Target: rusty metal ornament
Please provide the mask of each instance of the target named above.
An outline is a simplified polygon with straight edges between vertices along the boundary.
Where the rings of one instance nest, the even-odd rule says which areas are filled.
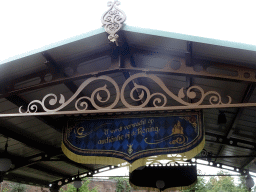
[[[108,38],[111,42],[115,42],[118,46],[118,41],[117,41],[119,37],[116,33],[120,30],[122,26],[124,21],[126,20],[126,16],[124,12],[117,8],[118,5],[120,5],[120,2],[117,0],[113,1],[115,2],[109,2],[106,4],[110,7],[108,11],[104,13],[101,19],[101,21],[105,30],[109,35]]]

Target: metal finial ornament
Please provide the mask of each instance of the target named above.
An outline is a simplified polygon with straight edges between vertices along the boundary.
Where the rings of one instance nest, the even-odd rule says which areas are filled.
[[[113,1],[115,2],[108,2],[107,5],[111,8],[106,12],[104,13],[101,19],[103,26],[104,27],[106,32],[109,34],[108,38],[111,42],[115,42],[117,45],[118,47],[118,43],[117,39],[120,37],[116,34],[121,28],[123,23],[126,19],[126,16],[124,12],[117,8],[118,5],[120,5],[120,2],[117,0]]]

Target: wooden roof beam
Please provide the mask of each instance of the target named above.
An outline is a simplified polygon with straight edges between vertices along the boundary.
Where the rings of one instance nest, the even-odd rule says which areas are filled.
[[[208,136],[212,137],[214,139],[206,139],[207,142],[217,143],[223,145],[223,146],[227,145],[237,147],[248,149],[252,151],[256,151],[256,142],[252,142],[244,140],[233,138],[232,137],[230,138],[229,139],[224,136],[208,132],[205,132],[205,135]],[[217,156],[222,156],[220,155],[214,155]]]
[[[120,69],[121,68],[125,68],[125,58],[126,58],[130,61],[128,62],[132,67],[136,68],[135,58],[134,57],[133,52],[128,43],[124,33],[122,31],[122,41],[121,46],[113,48],[114,51],[112,52],[116,55],[118,54],[118,60]],[[126,80],[131,77],[130,72],[124,71],[122,72]],[[128,85],[131,90],[135,87],[134,81],[130,81]],[[135,94],[135,98],[139,98],[140,92],[136,89],[134,93]],[[138,101],[137,100],[137,105],[141,105],[144,101],[146,99]],[[112,54],[112,62],[116,62],[117,59],[114,59]],[[142,84],[138,78],[137,81],[140,83],[138,84]],[[116,58],[116,56],[114,56],[114,58]],[[143,84],[147,86],[145,83]],[[115,53],[116,51],[117,53]]]
[[[68,76],[64,73],[62,68],[58,66],[57,62],[55,61],[47,51],[46,51],[41,54],[45,57],[46,61],[45,63],[47,67],[51,70],[54,75],[62,77],[66,77]],[[77,86],[72,82],[64,82],[64,83],[72,93],[75,93],[77,89]]]
[[[233,120],[230,127],[227,130],[225,134],[225,136],[227,139],[231,139],[230,138],[238,123],[238,122],[242,115],[244,108],[238,108],[237,112],[234,118],[233,119]],[[241,103],[248,103],[254,91],[256,86],[255,83],[250,83],[247,87],[243,97]],[[221,155],[223,152],[225,148],[225,146],[220,146],[218,153],[215,155],[217,156]]]
[[[256,160],[256,158],[254,157],[249,157],[251,158],[247,158],[246,160],[240,168],[243,169],[247,167],[248,166],[250,166],[250,164],[255,162]],[[256,152],[252,152],[251,154],[250,152],[250,156],[255,156],[256,154]]]
[[[2,88],[2,92],[0,98],[2,98],[6,97],[10,95],[14,95],[20,93],[46,87],[48,86],[69,82],[71,78],[65,77],[67,78],[62,78],[65,76],[59,77],[54,77],[52,81],[48,81],[46,82],[42,80],[41,82],[32,86],[25,87],[16,89],[14,89],[15,84],[24,81],[38,77],[39,77],[44,80],[45,75],[46,75],[53,72],[49,69],[45,69],[43,70],[19,77],[13,80],[8,80],[4,82],[1,83],[9,86]],[[79,65],[81,62],[94,60],[94,59],[110,55],[111,52],[109,48],[107,49],[101,49],[95,52],[91,52],[79,57],[74,58],[70,58],[77,64],[74,65]],[[74,74],[76,75],[71,76],[77,78],[77,76],[82,76],[78,74]],[[82,77],[80,78],[83,78],[83,74]],[[42,52],[45,53],[47,52]],[[48,62],[47,58],[46,59]],[[48,64],[50,63],[45,63]]]

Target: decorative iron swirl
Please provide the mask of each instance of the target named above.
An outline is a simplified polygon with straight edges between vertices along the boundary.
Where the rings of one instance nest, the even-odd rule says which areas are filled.
[[[118,5],[120,5],[120,2],[117,0],[113,1],[115,2],[108,2],[107,6],[108,5],[110,7],[108,11],[104,13],[101,19],[101,21],[105,30],[109,35],[108,38],[111,42],[115,42],[120,37],[116,34],[121,28],[123,23],[126,19],[126,16],[124,12],[117,8]]]
[[[219,105],[223,104],[221,97],[219,93],[215,91],[209,91],[205,93],[203,89],[201,87],[197,86],[191,86],[186,92],[186,94],[189,99],[193,99],[196,97],[197,93],[191,90],[198,90],[201,97],[198,101],[194,103],[190,103],[183,100],[185,96],[184,91],[184,87],[179,90],[178,96],[177,96],[170,91],[166,86],[161,79],[154,75],[141,73],[139,73],[132,76],[127,79],[122,87],[121,92],[121,100],[124,105],[128,108],[136,108],[140,107],[141,108],[145,107],[154,96],[158,95],[162,97],[162,101],[161,98],[154,98],[153,103],[154,107],[165,107],[167,102],[167,96],[161,93],[155,93],[151,94],[148,88],[144,86],[135,84],[134,82],[134,87],[131,91],[130,94],[130,98],[135,101],[140,101],[143,103],[139,105],[132,105],[127,102],[124,96],[124,92],[127,85],[135,79],[145,77],[143,78],[148,78],[152,80],[159,85],[166,94],[176,101],[183,105],[190,106],[197,106],[201,104],[208,95],[210,95],[209,102],[212,105]],[[133,98],[134,92],[135,90],[139,90],[140,89],[141,90],[141,94],[140,94],[138,99]],[[232,100],[231,96],[227,96],[229,101],[225,104],[230,104]],[[156,103],[164,103],[160,106],[157,106]]]
[[[88,109],[88,103],[85,101],[79,102],[82,100],[86,99],[90,101],[93,106],[97,109],[108,109],[112,108],[116,106],[120,98],[120,92],[119,88],[117,84],[111,77],[105,76],[102,76],[98,77],[92,77],[83,82],[73,96],[65,102],[65,98],[61,93],[59,102],[60,106],[54,109],[49,109],[45,106],[46,102],[46,100],[50,99],[49,101],[49,105],[53,106],[53,105],[57,104],[58,98],[55,94],[48,94],[41,100],[43,101],[37,100],[35,100],[29,103],[26,111],[24,112],[22,111],[23,106],[20,107],[19,110],[20,113],[34,113],[38,111],[38,104],[42,107],[45,112],[54,112],[58,111],[62,109],[72,102],[82,91],[87,85],[94,81],[99,80],[104,80],[109,82],[113,85],[115,89],[116,97],[114,101],[111,105],[104,107],[100,107],[100,106],[96,104],[95,100],[99,101],[101,103],[106,103],[110,98],[110,93],[106,85],[95,90],[93,92],[90,97],[85,96],[78,99],[75,104],[75,108],[79,111],[86,110]],[[107,93],[107,98],[103,100],[99,92],[101,91],[105,91],[103,92]],[[82,109],[78,108],[82,106]]]
[[[221,97],[219,93],[215,91],[211,91],[205,92],[201,87],[197,86],[193,86],[187,89],[186,94],[189,99],[194,99],[197,94],[201,96],[198,101],[194,103],[190,103],[183,100],[185,96],[184,91],[184,87],[180,89],[177,96],[169,90],[160,78],[155,75],[142,73],[138,73],[129,77],[124,83],[120,91],[118,84],[110,77],[106,76],[92,77],[84,81],[77,90],[72,97],[70,97],[66,102],[64,97],[61,93],[58,101],[58,96],[52,93],[46,95],[42,100],[35,100],[29,103],[26,111],[22,111],[23,105],[19,109],[19,113],[34,113],[38,111],[38,106],[41,106],[45,112],[55,112],[61,110],[72,102],[82,91],[87,85],[94,81],[99,80],[107,81],[111,83],[114,87],[115,94],[115,98],[111,105],[102,107],[102,104],[109,102],[113,94],[109,90],[106,85],[103,86],[96,89],[92,92],[91,96],[85,96],[78,98],[75,102],[75,107],[77,111],[83,111],[88,110],[89,102],[91,103],[93,107],[97,110],[106,109],[111,109],[115,108],[120,100],[125,107],[123,108],[143,108],[147,106],[150,101],[152,101],[154,107],[167,107],[167,95],[176,101],[183,105],[188,106],[196,106],[201,105],[205,98],[210,95],[209,100],[210,105],[219,105],[223,104]],[[134,86],[130,92],[130,98],[134,101],[139,101],[142,103],[138,105],[132,105],[127,102],[125,96],[125,90],[128,84],[139,78],[148,78],[154,81],[165,93],[165,94],[158,92],[152,93],[146,86],[135,83],[134,82]],[[47,100],[50,106],[55,106],[57,102],[61,105],[59,107],[52,109],[47,108],[45,104],[46,104]],[[137,98],[134,97],[134,92],[138,90],[141,91]],[[225,104],[230,104],[232,100],[230,96],[228,96],[228,102]],[[106,98],[101,97],[101,92],[105,92]],[[198,93],[195,92],[196,89]]]
[[[149,138],[146,138],[144,139],[145,143],[153,145],[151,144],[158,144],[163,142],[167,140],[171,140],[169,142],[169,144],[183,144],[187,141],[187,137],[182,134],[173,134],[171,135],[170,135],[164,138],[157,140],[156,140],[153,142],[148,142],[147,139]]]

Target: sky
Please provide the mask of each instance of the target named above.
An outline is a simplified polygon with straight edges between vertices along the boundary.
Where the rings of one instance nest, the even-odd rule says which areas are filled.
[[[98,174],[94,174],[99,177],[102,176],[128,176],[129,174],[129,168],[127,167],[121,167],[123,168],[119,168],[115,170],[103,172]],[[217,174],[221,169],[213,167],[206,166],[198,164],[197,166],[199,170],[201,170],[203,174]],[[225,172],[229,172],[231,174],[238,174],[236,173],[227,171]],[[198,160],[201,162],[203,162],[203,161]],[[204,162],[207,163],[205,160]],[[205,172],[206,171],[208,172]]]
[[[120,168],[114,169],[110,171],[107,171],[100,173],[95,174],[96,177],[100,177],[104,179],[107,179],[108,177],[121,176],[129,176],[129,168],[127,167],[122,167]],[[208,164],[208,162],[203,160],[197,160],[198,163],[201,163],[199,164],[197,164],[197,170],[200,170],[202,175],[215,175],[222,170],[220,169],[220,168],[203,165],[204,164]],[[227,170],[223,170],[226,173],[232,175],[239,175],[239,173],[232,171]],[[233,176],[235,184],[239,185],[239,177],[237,176]],[[254,173],[249,173],[251,174],[253,179],[254,179],[254,183],[256,183],[256,174]],[[210,176],[206,176],[205,178],[206,182],[210,179]]]
[[[231,0],[192,0],[160,0],[156,1],[136,0],[119,0],[122,4],[118,7],[124,11],[127,16],[126,24],[130,26],[173,32],[204,37],[256,45],[256,38],[254,38],[256,31],[254,24],[256,2],[248,0],[241,1]],[[0,1],[0,23],[1,27],[0,46],[0,61],[4,61],[13,57],[63,40],[72,37],[97,29],[101,28],[101,16],[108,9],[107,4],[108,0],[99,0],[95,1],[81,0],[74,0],[70,1],[64,0],[10,0],[6,1]]]
[[[256,15],[255,7],[256,3],[255,0],[243,0],[245,1],[229,0],[160,0],[156,1],[136,0],[119,0],[122,4],[118,7],[124,11],[127,17],[125,24],[131,26],[142,28],[159,30],[222,40],[242,43],[256,45],[256,28],[254,22]],[[81,0],[21,0],[2,0],[0,3],[0,24],[1,28],[0,37],[0,62],[3,63],[9,59],[14,57],[72,37],[86,33],[93,30],[101,28],[101,17],[104,12],[108,10],[107,4],[108,0],[99,0],[95,1]],[[212,170],[203,168],[208,175],[217,172]]]

